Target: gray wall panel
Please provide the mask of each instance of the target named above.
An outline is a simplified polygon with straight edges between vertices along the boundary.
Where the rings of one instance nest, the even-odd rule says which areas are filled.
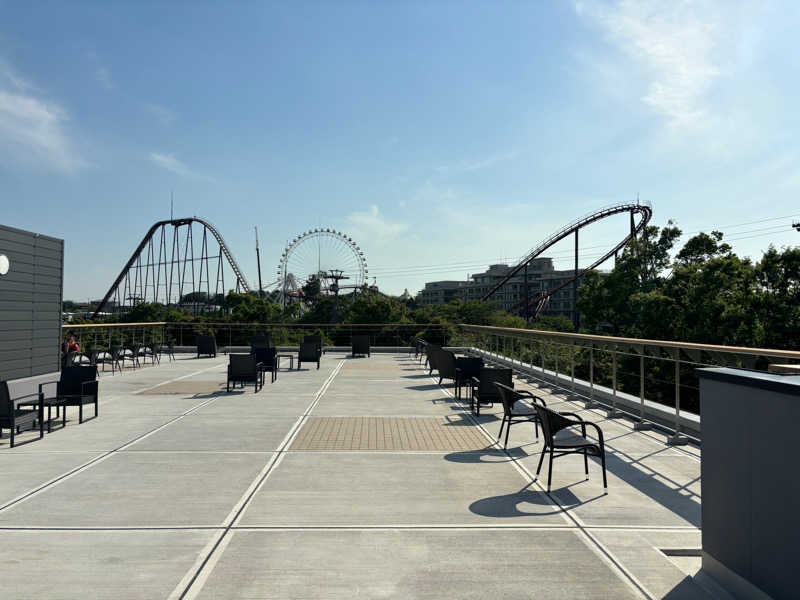
[[[5,254],[10,259],[11,267],[7,275],[0,277],[0,338],[8,344],[0,352],[0,380],[22,377],[57,371],[59,367],[59,346],[61,339],[61,307],[63,276],[63,241],[53,238],[0,225],[0,254]]]

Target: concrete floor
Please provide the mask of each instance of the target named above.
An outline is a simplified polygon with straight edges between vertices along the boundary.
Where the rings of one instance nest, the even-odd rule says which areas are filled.
[[[568,391],[517,380],[557,410],[575,412],[600,425],[606,437],[609,489],[604,496],[599,461],[591,460],[586,481],[581,458],[574,456],[555,460],[551,494],[545,492],[547,465],[539,482],[533,480],[541,446],[528,423],[513,426],[506,454],[494,442],[500,425],[501,407],[485,408],[474,421],[447,385],[441,387],[408,355],[377,354],[361,359],[326,353],[319,370],[281,371],[275,384],[267,383],[262,391],[221,392],[227,358],[179,360],[116,375],[102,374],[99,418],[78,425],[76,409],[69,409],[67,426],[40,439],[26,432],[18,440],[36,440],[10,450],[6,435],[0,445],[0,577],[4,597],[15,598],[556,598],[711,598],[690,577],[700,564],[691,551],[700,547],[700,453],[698,447],[670,448],[658,432],[635,432],[625,419],[610,420],[571,401]],[[352,428],[341,431],[351,449],[331,449],[291,450],[303,427],[321,422],[353,424],[351,417],[372,417],[379,434],[403,441],[403,450],[376,450]],[[474,439],[482,435],[486,446],[466,451],[453,439]],[[412,419],[424,419],[429,427],[413,429],[436,439],[413,441]]]

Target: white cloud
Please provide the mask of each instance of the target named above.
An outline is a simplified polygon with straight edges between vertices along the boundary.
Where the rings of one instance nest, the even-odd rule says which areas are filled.
[[[114,89],[115,86],[109,71],[101,61],[97,54],[93,51],[89,51],[87,55],[90,61],[94,66],[94,78],[104,89],[109,90]]]
[[[371,205],[367,211],[354,212],[347,216],[347,220],[351,227],[355,230],[356,236],[375,241],[386,241],[390,239],[395,238],[408,230],[408,224],[400,222],[393,222],[383,217],[380,213],[379,208],[375,205]]]
[[[177,117],[177,113],[170,109],[161,105],[153,103],[148,103],[144,105],[145,110],[149,113],[163,126],[167,126],[174,122]]]
[[[626,54],[643,70],[648,82],[641,100],[675,126],[694,126],[708,114],[706,97],[714,82],[722,73],[720,49],[726,42],[727,24],[719,17],[726,12],[724,8],[714,9],[705,3],[681,1],[665,2],[619,0],[615,3],[581,2],[575,6],[578,15],[600,26],[610,41],[622,52]]]
[[[436,167],[435,171],[441,174],[466,173],[486,169],[501,163],[512,160],[518,156],[518,152],[513,151],[509,152],[496,154],[477,159],[461,161],[453,164]]]
[[[150,152],[149,160],[159,167],[186,178],[197,179],[209,181],[213,181],[213,178],[193,170],[180,160],[173,155],[154,152]]]
[[[63,129],[63,123],[68,120],[66,111],[57,104],[43,100],[32,93],[36,88],[14,72],[5,61],[0,61],[0,160],[7,163],[30,163],[50,169],[66,172],[72,172],[89,165],[86,161],[76,152]]]

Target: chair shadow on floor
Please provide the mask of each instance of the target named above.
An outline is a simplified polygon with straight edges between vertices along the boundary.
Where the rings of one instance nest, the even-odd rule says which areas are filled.
[[[582,501],[566,488],[561,489],[562,494],[559,498],[560,506],[553,501],[546,493],[532,488],[533,483],[529,483],[517,492],[480,499],[472,503],[469,508],[472,513],[483,516],[495,518],[510,518],[530,516],[548,516],[576,506],[586,504],[602,497],[602,495]],[[537,510],[521,506],[526,505],[548,507],[548,510]]]

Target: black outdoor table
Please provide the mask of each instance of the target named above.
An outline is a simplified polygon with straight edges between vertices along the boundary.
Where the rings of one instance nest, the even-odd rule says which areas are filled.
[[[66,424],[66,407],[64,404],[68,397],[64,396],[59,397],[43,398],[41,401],[42,407],[47,409],[47,432],[52,433],[52,418],[51,411],[52,407],[61,407],[62,419],[62,429]],[[37,406],[41,403],[37,399],[36,401],[24,402],[19,403],[19,405],[26,406]]]

